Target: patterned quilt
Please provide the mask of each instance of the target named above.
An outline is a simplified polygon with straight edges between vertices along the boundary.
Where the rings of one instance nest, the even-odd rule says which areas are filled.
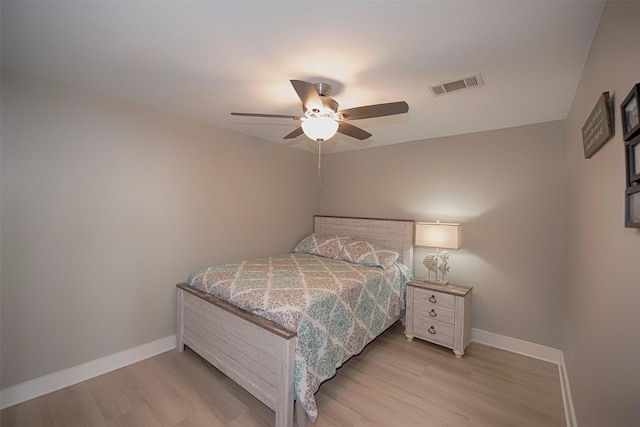
[[[317,417],[317,408],[314,395],[322,382],[334,376],[337,368],[353,355],[358,353],[381,332],[391,319],[398,316],[405,307],[405,284],[410,279],[411,273],[406,266],[396,262],[389,268],[374,267],[303,253],[293,253],[211,267],[192,272],[187,282],[191,286],[233,303],[240,308],[271,320],[288,329],[296,331],[298,335],[295,360],[295,395],[313,422]]]

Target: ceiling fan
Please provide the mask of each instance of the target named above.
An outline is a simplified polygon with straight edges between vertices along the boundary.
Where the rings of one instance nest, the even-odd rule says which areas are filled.
[[[403,101],[357,107],[338,111],[339,103],[330,97],[331,91],[331,85],[324,83],[311,83],[299,80],[290,80],[293,87],[302,102],[303,116],[254,113],[245,113],[231,112],[235,116],[245,116],[271,118],[283,118],[301,121],[301,125],[293,131],[286,135],[283,139],[292,139],[304,134],[311,139],[319,143],[318,158],[318,180],[320,180],[321,143],[333,137],[336,132],[361,140],[369,138],[372,134],[346,121],[364,119],[407,113],[409,108],[407,103]]]

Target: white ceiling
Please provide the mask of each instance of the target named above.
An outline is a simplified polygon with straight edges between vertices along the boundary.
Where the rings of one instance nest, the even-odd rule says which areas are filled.
[[[339,134],[325,144],[325,151],[340,151],[562,119],[566,118],[604,5],[601,1],[320,1],[164,1],[1,2],[2,67],[69,84],[267,140],[284,144],[282,137],[298,126],[294,120],[233,117],[231,111],[300,115],[301,103],[288,80],[293,79],[330,83],[341,108],[405,100],[409,105],[409,114],[350,122],[374,134],[363,142]],[[435,98],[427,86],[481,72],[485,86]],[[314,143],[300,135],[291,145],[299,149],[315,149]]]

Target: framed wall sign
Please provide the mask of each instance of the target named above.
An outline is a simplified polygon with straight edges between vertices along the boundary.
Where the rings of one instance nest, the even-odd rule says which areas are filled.
[[[640,132],[640,117],[639,113],[640,93],[640,83],[636,83],[621,105],[622,129],[623,133],[623,138],[626,142]]]
[[[609,92],[603,92],[582,128],[583,144],[585,158],[589,158],[605,144],[614,134],[615,128]]]

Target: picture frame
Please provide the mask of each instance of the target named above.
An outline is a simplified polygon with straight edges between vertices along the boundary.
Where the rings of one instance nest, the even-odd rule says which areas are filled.
[[[640,228],[640,185],[638,185],[627,188],[625,198],[625,227],[632,228]]]
[[[640,228],[640,132],[625,143],[626,184],[625,199],[625,227]]]
[[[622,125],[623,137],[624,141],[628,141],[640,132],[640,83],[636,83],[630,92],[625,98],[620,106],[621,110]]]
[[[640,185],[640,134],[629,141],[625,142],[626,154],[627,186]]]

